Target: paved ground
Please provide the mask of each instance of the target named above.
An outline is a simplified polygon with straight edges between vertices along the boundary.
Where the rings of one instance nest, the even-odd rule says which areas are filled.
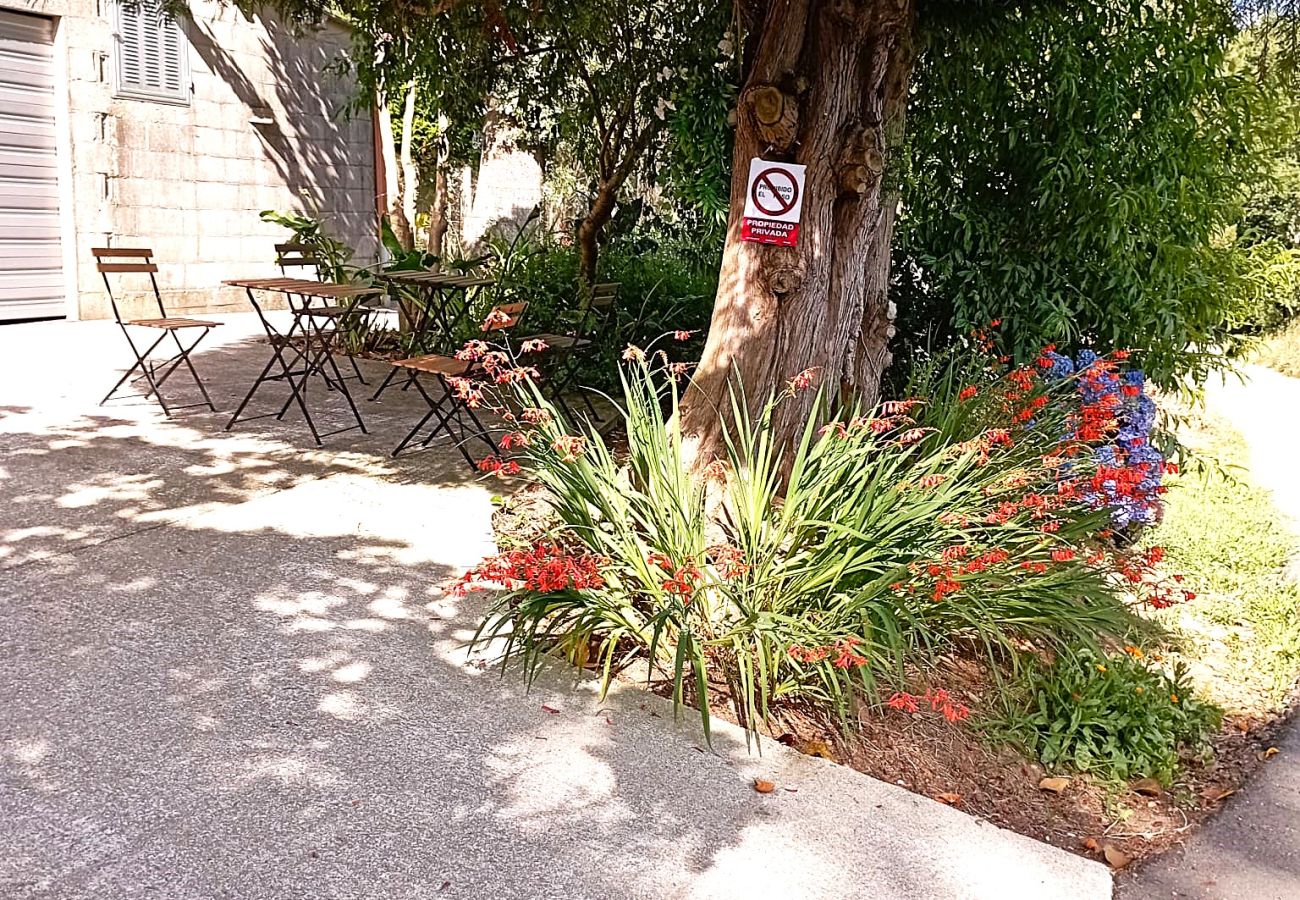
[[[881,900],[964,898],[1100,900],[1111,895],[1106,869],[846,769],[773,746],[751,756],[737,731],[721,726],[710,754],[691,722],[676,724],[660,700],[626,689],[605,704],[558,672],[526,695],[516,678],[501,679],[463,649],[481,609],[443,595],[438,584],[490,551],[490,486],[472,481],[448,447],[396,462],[385,455],[414,411],[398,393],[364,409],[376,437],[340,436],[316,451],[297,422],[265,420],[225,433],[223,416],[192,412],[169,422],[141,399],[95,406],[126,356],[118,333],[104,323],[0,326],[0,899],[271,898],[869,897]],[[234,317],[198,361],[221,408],[229,410],[264,356],[248,317]],[[759,773],[781,787],[765,797],[750,788]]]
[[[1117,893],[1122,900],[1162,900],[1167,897],[1194,900],[1297,900],[1300,896],[1300,728],[1294,720],[1278,743],[1279,752],[1241,792],[1225,802],[1224,809],[1181,848],[1159,858],[1121,881]],[[1300,521],[1300,477],[1296,477],[1296,449],[1300,444],[1300,382],[1264,368],[1248,367],[1249,382],[1231,381],[1211,387],[1209,402],[1241,431],[1251,449],[1250,477],[1272,490],[1279,509]]]

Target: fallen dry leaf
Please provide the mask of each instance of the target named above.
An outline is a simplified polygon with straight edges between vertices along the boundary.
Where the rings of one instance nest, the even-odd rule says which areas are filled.
[[[775,785],[772,781],[756,778],[753,784],[754,790],[759,793],[766,794],[773,792],[775,788]]]
[[[1262,751],[1256,753],[1257,759],[1261,761],[1266,761],[1279,752],[1278,747],[1270,747]]]
[[[542,710],[552,714],[558,714],[560,711],[560,709],[544,703],[540,705]]]
[[[1210,803],[1217,803],[1236,793],[1236,789],[1217,786],[1210,786],[1205,789],[1201,795],[1203,799]]]
[[[830,747],[825,741],[817,740],[811,740],[794,745],[802,753],[811,756],[826,759],[834,762],[835,760]]]
[[[1092,837],[1088,837],[1081,842],[1081,846],[1085,849],[1091,852],[1097,852],[1101,849],[1098,841]]]
[[[933,799],[941,803],[952,806],[959,805],[962,799],[960,794],[954,793],[942,793],[934,795]]]
[[[1163,792],[1163,788],[1159,781],[1153,778],[1142,778],[1132,784],[1131,789],[1136,793],[1151,797],[1159,797]]]
[[[1038,785],[1039,789],[1053,793],[1058,794],[1062,793],[1070,783],[1070,779],[1065,777],[1046,777],[1041,779]]]
[[[1117,870],[1124,868],[1131,862],[1131,857],[1122,851],[1112,846],[1107,845],[1103,850],[1103,856],[1107,864]]]

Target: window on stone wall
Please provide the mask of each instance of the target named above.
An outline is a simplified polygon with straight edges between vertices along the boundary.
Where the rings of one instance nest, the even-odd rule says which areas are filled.
[[[116,94],[121,97],[185,104],[190,102],[189,63],[189,44],[181,25],[163,12],[159,4],[150,0],[141,0],[135,4],[117,3],[117,65]]]

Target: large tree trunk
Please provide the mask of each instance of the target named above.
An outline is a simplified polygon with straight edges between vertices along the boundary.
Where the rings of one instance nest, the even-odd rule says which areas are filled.
[[[893,330],[887,292],[897,190],[884,174],[900,141],[913,54],[914,0],[767,0],[753,36],[749,73],[739,99],[728,234],[708,340],[697,373],[683,400],[682,423],[698,468],[721,454],[723,430],[729,423],[729,384],[740,383],[753,412],[797,373],[813,367],[831,402],[875,404]],[[807,165],[798,247],[788,248],[744,242],[739,239],[750,158],[755,157]],[[778,437],[791,444],[809,415],[813,392],[807,391],[784,404],[773,418]]]

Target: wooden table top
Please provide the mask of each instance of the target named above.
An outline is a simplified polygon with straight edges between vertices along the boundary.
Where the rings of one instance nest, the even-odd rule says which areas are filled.
[[[433,287],[461,288],[491,286],[496,283],[495,279],[477,276],[422,270],[420,271],[402,271],[380,274],[382,278],[395,282]]]
[[[281,277],[277,278],[236,279],[223,281],[226,285],[256,290],[277,291],[301,296],[328,299],[334,299],[379,294],[385,292],[382,287],[359,284],[339,284],[303,279]]]

